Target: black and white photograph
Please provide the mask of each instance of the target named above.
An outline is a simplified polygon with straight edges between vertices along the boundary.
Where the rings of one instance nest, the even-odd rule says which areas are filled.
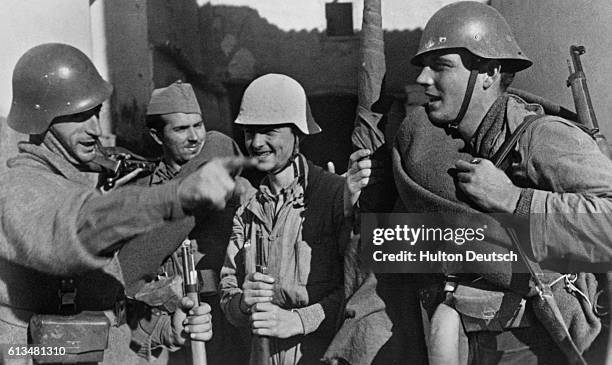
[[[0,365],[72,364],[109,365],[612,365],[612,63],[612,2],[602,0],[3,0],[0,27],[0,284]]]

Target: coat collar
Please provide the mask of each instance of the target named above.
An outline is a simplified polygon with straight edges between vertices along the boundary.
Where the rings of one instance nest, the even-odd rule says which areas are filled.
[[[299,172],[298,175],[290,185],[283,189],[276,196],[272,193],[268,185],[268,177],[265,177],[260,183],[258,191],[244,208],[249,211],[260,220],[271,225],[271,218],[270,209],[274,210],[275,205],[278,200],[278,196],[283,195],[283,205],[291,205],[295,208],[300,208],[305,206],[305,195],[307,187],[309,174],[309,167],[306,159],[302,154],[298,154],[296,160]]]
[[[20,153],[7,161],[7,166],[10,168],[21,166],[25,166],[49,170],[66,178],[66,179],[83,185],[92,186],[91,173],[79,171],[74,165],[69,162],[61,155],[42,145],[39,145],[24,141],[18,143],[18,149]]]
[[[543,115],[544,111],[541,105],[528,103],[518,96],[511,94],[506,94],[499,98],[480,125],[477,131],[470,141],[470,145],[473,155],[490,159],[499,149],[510,135],[522,124],[526,117],[533,115]],[[481,135],[483,124],[485,124],[485,136]],[[505,101],[503,106],[498,105],[499,101]],[[491,115],[491,113],[497,114],[499,115]]]

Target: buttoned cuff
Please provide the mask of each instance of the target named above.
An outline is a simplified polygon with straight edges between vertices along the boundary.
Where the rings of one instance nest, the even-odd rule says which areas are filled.
[[[530,215],[531,207],[531,202],[533,197],[534,191],[533,189],[523,188],[521,191],[519,199],[516,207],[514,211],[514,215],[520,218],[529,219]]]
[[[300,317],[304,330],[304,334],[307,335],[316,331],[321,324],[325,318],[325,313],[321,304],[317,303],[306,307],[295,309],[294,310]]]
[[[137,355],[150,361],[153,358],[159,356],[161,350],[164,346],[171,351],[177,350],[180,347],[172,346],[168,339],[171,334],[171,325],[170,316],[166,313],[153,309],[149,318],[142,318],[138,321],[138,325],[132,331],[130,347]]]

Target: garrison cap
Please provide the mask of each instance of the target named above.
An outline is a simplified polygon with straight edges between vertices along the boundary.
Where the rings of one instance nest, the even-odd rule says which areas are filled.
[[[189,83],[184,83],[180,81],[177,81],[167,87],[153,90],[147,110],[147,115],[158,115],[175,113],[196,114],[201,114],[201,110],[193,89]]]

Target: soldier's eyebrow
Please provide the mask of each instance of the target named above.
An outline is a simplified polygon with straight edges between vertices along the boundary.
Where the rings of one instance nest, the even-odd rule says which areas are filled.
[[[445,54],[441,54],[441,55],[434,56],[434,57],[433,61],[435,62],[444,63],[452,65],[456,64],[455,63],[455,62],[449,55]]]
[[[457,65],[456,64],[456,62],[452,59],[448,53],[436,53],[438,52],[427,55],[426,55],[423,60],[425,64],[431,65],[440,64],[451,66]]]

